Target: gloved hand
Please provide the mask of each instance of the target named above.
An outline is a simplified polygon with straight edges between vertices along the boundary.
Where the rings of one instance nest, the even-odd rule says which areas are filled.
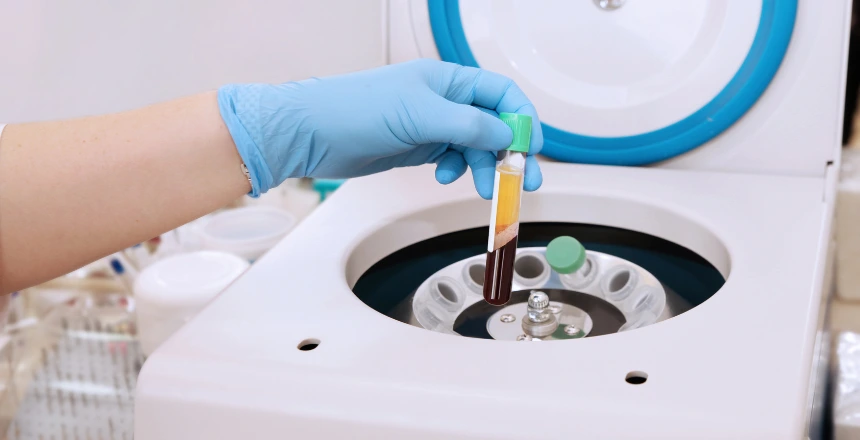
[[[544,141],[535,107],[513,81],[501,75],[480,69],[424,59],[350,74],[275,85],[265,84],[224,85],[217,93],[221,115],[250,173],[252,184],[252,196],[257,196],[287,179],[296,177],[345,178],[377,173],[391,168],[436,163],[436,179],[443,184],[451,183],[463,175],[469,165],[477,191],[485,200],[492,197],[496,151],[509,147],[513,132],[497,117],[499,111],[531,115],[534,124],[524,183],[525,191],[535,191],[542,183],[541,173],[533,155],[539,152]]]

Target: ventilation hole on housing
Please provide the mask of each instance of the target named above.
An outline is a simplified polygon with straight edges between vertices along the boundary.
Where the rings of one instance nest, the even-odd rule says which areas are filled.
[[[302,351],[310,351],[316,349],[320,345],[320,341],[317,339],[306,339],[299,344],[297,348]]]
[[[626,377],[626,382],[630,384],[637,385],[644,384],[647,380],[648,376],[645,372],[637,371],[633,371],[628,373]]]

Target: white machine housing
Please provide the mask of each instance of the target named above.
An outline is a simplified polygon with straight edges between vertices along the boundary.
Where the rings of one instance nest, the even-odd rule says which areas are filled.
[[[447,186],[436,185],[430,168],[397,171],[349,181],[296,229],[147,360],[138,382],[135,437],[139,440],[258,438],[445,439],[595,438],[760,439],[816,438],[819,433],[822,377],[826,374],[827,336],[823,329],[831,277],[831,228],[842,116],[850,2],[800,0],[791,42],[775,78],[748,113],[722,134],[687,154],[648,168],[593,166],[544,162],[544,187],[524,197],[521,220],[598,224],[634,230],[675,242],[703,256],[726,277],[726,284],[712,298],[680,316],[634,331],[592,338],[536,344],[474,339],[431,332],[393,320],[367,307],[350,290],[362,273],[384,257],[411,244],[449,232],[488,225],[489,204],[476,196],[468,178]],[[390,62],[435,56],[423,1],[390,0],[383,18],[387,23]],[[633,371],[648,375],[646,384],[630,385],[623,379]],[[568,374],[540,375],[546,365],[566,365]],[[493,8],[517,7],[534,2],[493,2]],[[309,352],[296,348],[310,342],[320,344]],[[552,388],[535,401],[536,389]],[[667,0],[652,3],[668,7],[678,3]]]

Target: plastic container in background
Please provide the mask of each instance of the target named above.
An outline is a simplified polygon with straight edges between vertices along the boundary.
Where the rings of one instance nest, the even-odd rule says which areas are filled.
[[[131,264],[129,262],[123,253],[116,253],[108,258],[110,265],[113,270],[116,277],[127,289],[128,293],[132,293],[133,285],[135,279],[139,271]]]
[[[834,433],[832,437],[835,440],[853,440],[860,439],[860,334],[849,332],[843,332],[838,335],[835,360],[836,364],[833,390],[832,395],[832,420],[834,428]],[[828,349],[830,345],[825,345]]]
[[[290,179],[281,185],[284,189],[284,205],[285,209],[294,215],[299,222],[309,215],[320,204],[320,195],[312,186],[312,180],[305,178],[303,179]]]
[[[316,181],[309,178],[302,178],[300,179],[288,179],[277,187],[269,190],[258,198],[254,198],[247,196],[242,197],[241,202],[241,206],[269,206],[284,209],[289,212],[295,217],[297,222],[299,222],[312,212],[320,203],[321,199],[320,189],[316,187]],[[332,191],[329,188],[327,192]]]
[[[56,308],[73,300],[81,296],[81,290],[69,288],[47,288],[36,287],[25,290],[25,294],[27,297],[27,307],[29,314],[40,319]]]
[[[203,250],[203,245],[200,232],[202,228],[211,218],[212,214],[208,214],[203,216],[166,233],[161,235],[161,243],[158,249],[151,257],[151,261],[156,261],[177,254]]]
[[[248,261],[233,254],[210,251],[198,251],[169,257],[152,264],[142,271],[135,281],[134,290],[139,338],[142,351],[147,356],[195,315],[249,267]]]
[[[267,191],[256,198],[246,195],[241,198],[240,205],[233,207],[246,206],[268,206],[278,208],[285,208],[285,204],[286,194],[296,186],[297,184],[294,179],[289,179],[280,185]]]
[[[13,297],[20,302],[20,292],[14,292],[8,295],[0,295],[0,333],[5,329],[6,325],[10,320],[11,310],[12,308],[10,303],[13,299]]]
[[[842,153],[840,180],[838,186],[837,204],[835,215],[836,253],[836,291],[839,298],[843,300],[856,301],[860,300],[860,234],[857,229],[860,224],[860,150],[846,149]]]
[[[267,206],[249,206],[221,212],[213,215],[198,229],[203,249],[220,251],[232,253],[252,262],[257,259],[276,244],[293,228],[296,223],[295,217],[283,209]]]

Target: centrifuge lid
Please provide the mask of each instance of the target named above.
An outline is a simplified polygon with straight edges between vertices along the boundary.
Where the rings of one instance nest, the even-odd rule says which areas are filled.
[[[544,154],[558,160],[599,164],[640,165],[666,160],[698,147],[726,130],[747,112],[765,91],[783,61],[795,23],[797,0],[740,0],[697,2],[684,0],[636,1],[557,1],[535,2],[484,0],[429,0],[428,5],[431,31],[442,60],[498,71],[513,78],[536,103],[544,124],[545,142]]]
[[[839,156],[851,2],[846,0],[822,2],[813,0],[672,0],[626,1],[615,10],[603,10],[599,4],[619,0],[545,0],[538,2],[514,0],[406,0],[387,3],[387,62],[395,63],[417,58],[440,58],[495,70],[514,78],[535,103],[548,134],[544,154],[563,161],[625,165],[653,164],[658,167],[708,171],[822,177]]]

